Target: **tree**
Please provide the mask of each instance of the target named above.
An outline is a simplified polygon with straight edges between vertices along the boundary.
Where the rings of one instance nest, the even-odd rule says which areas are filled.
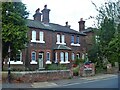
[[[25,5],[21,2],[3,2],[2,5],[2,53],[3,51],[2,55],[3,53],[2,57],[5,58],[8,54],[8,49],[9,45],[11,49],[11,54],[14,58],[15,57],[17,52],[25,47],[25,45],[24,45],[27,41],[27,39],[26,34],[28,30],[26,23],[27,23],[27,20],[26,20],[29,14],[26,10],[26,9]]]
[[[120,37],[119,38],[120,34],[120,28],[119,30],[120,26],[119,27],[120,23],[120,8],[118,4],[120,3],[120,2],[109,2],[111,1],[107,2],[103,5],[100,6],[102,7],[97,8],[97,7],[93,2],[93,4],[96,8],[96,9],[99,13],[97,17],[96,18],[98,22],[97,27],[98,25],[98,31],[97,35],[99,36],[100,43],[99,41],[98,48],[98,55],[102,61],[103,64],[104,60],[108,60],[109,62],[114,63],[116,60],[117,62],[119,57],[120,59],[120,54],[119,50],[120,40],[119,41]]]

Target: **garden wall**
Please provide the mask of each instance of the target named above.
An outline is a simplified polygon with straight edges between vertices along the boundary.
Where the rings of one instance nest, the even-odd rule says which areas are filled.
[[[34,71],[20,72],[11,72],[11,82],[16,83],[27,83],[38,82],[45,81],[54,80],[65,79],[70,78],[70,74],[71,76],[70,71],[71,70],[51,70],[47,71]],[[3,74],[2,80],[3,82],[7,82],[7,72],[3,72],[2,74]]]

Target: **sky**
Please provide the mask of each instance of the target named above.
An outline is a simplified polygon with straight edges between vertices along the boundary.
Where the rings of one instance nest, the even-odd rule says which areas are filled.
[[[29,15],[29,19],[33,19],[33,15],[35,14],[35,10],[39,8],[40,8],[40,12],[42,9],[43,11],[44,5],[47,5],[47,8],[51,10],[50,13],[49,17],[50,19],[50,23],[54,23],[59,24],[65,26],[65,22],[68,21],[68,24],[72,27],[70,28],[74,29],[78,31],[79,30],[79,26],[78,21],[80,21],[80,18],[84,18],[82,19],[86,21],[85,24],[86,29],[88,27],[93,27],[97,26],[93,24],[97,24],[96,23],[95,19],[87,19],[91,16],[94,16],[95,17],[98,13],[95,8],[93,4],[91,3],[93,2],[98,6],[96,7],[100,7],[102,3],[103,4],[108,0],[22,0],[23,3],[26,4],[27,10],[30,14]]]

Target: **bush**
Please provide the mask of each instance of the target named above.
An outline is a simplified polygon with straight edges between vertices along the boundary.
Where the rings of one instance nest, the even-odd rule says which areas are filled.
[[[78,76],[79,72],[79,68],[80,69],[78,65],[77,67],[73,68],[73,74],[74,76]]]
[[[59,65],[55,64],[49,64],[51,65],[47,65],[46,68],[48,70],[67,70],[67,69],[66,65],[62,65],[58,64]]]

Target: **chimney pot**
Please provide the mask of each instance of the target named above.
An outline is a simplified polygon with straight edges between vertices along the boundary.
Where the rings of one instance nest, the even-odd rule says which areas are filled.
[[[38,8],[35,12],[34,16],[33,14],[34,20],[36,20],[41,21],[41,17],[40,8]]]
[[[79,31],[83,31],[85,28],[85,22],[82,17],[81,19],[80,17],[80,21],[78,22],[79,24]]]

